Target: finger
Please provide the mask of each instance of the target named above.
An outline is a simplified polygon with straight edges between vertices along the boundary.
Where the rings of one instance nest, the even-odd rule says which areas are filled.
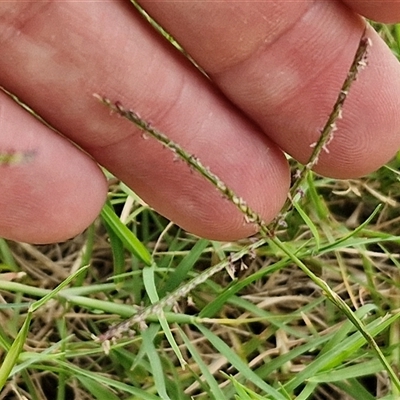
[[[0,157],[0,236],[16,240],[40,243],[65,240],[79,233],[89,225],[98,214],[104,201],[107,187],[103,174],[94,162],[71,144],[52,132],[0,91],[0,118],[1,124],[0,147],[0,155],[9,155],[8,162]],[[12,160],[12,154],[20,156]]]
[[[93,93],[101,93],[133,109],[190,152],[194,154],[216,173],[267,220],[271,220],[278,212],[286,196],[289,178],[286,160],[276,146],[252,123],[244,117],[202,76],[143,20],[128,3],[115,1],[90,3],[73,2],[27,3],[3,3],[1,7],[0,46],[2,53],[11,55],[0,59],[0,82],[19,96],[55,127],[78,144],[129,185],[153,207],[189,231],[211,238],[231,240],[254,233],[254,228],[245,222],[242,215],[208,183],[182,163],[174,161],[173,155],[153,140],[144,140],[133,125],[111,114],[93,97]]]
[[[341,0],[356,12],[370,19],[381,22],[390,23],[400,22],[400,0],[388,0],[370,1],[348,0]]]
[[[268,2],[229,3],[175,2],[154,3],[146,0],[141,2],[152,16],[167,29],[211,76],[227,96],[258,123],[269,137],[273,139],[281,148],[303,163],[307,161],[332,108],[351,63],[364,28],[365,23],[342,4],[334,1]],[[315,169],[322,174],[340,178],[356,177],[372,171],[390,159],[400,146],[400,70],[398,62],[380,38],[370,28],[367,33],[372,42],[368,57],[368,66],[364,69],[351,89],[343,110],[343,119],[338,122],[338,129],[328,149],[329,153],[322,154]]]

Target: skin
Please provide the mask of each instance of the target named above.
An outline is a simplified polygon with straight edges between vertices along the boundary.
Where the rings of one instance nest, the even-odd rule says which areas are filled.
[[[136,128],[123,119],[113,115],[93,97],[93,93],[104,95],[132,109],[206,164],[268,221],[274,218],[285,200],[289,185],[289,172],[286,160],[280,148],[302,162],[306,161],[329,114],[353,57],[364,28],[364,22],[355,12],[383,21],[400,21],[400,1],[359,1],[233,2],[163,2],[141,1],[142,6],[177,39],[212,79],[207,79],[147,24],[126,0],[105,2],[0,2],[0,84],[30,106],[64,136],[55,133],[18,106],[4,94],[0,93],[0,152],[32,152],[33,158],[20,164],[0,166],[0,236],[15,240],[42,243],[65,240],[84,230],[96,217],[105,199],[108,184],[96,163],[103,165],[135,190],[146,202],[190,232],[213,239],[232,240],[252,234],[255,228],[245,223],[242,216],[206,182],[153,140],[144,140]],[[339,178],[357,177],[373,171],[392,157],[400,146],[400,67],[393,55],[371,28],[366,33],[373,43],[368,56],[369,63],[353,85],[329,151],[321,155],[315,170],[324,175]]]

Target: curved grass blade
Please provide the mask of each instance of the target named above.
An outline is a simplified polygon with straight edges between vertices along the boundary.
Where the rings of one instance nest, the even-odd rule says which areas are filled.
[[[208,366],[204,362],[201,356],[198,352],[194,344],[190,340],[187,336],[182,329],[178,328],[181,336],[185,344],[187,349],[190,353],[202,373],[204,377],[206,382],[207,382],[214,399],[219,399],[224,400],[225,396],[211,372],[210,373]]]
[[[148,266],[152,265],[152,258],[150,254],[147,249],[134,234],[131,230],[130,230],[123,224],[115,213],[110,205],[106,203],[103,208],[101,212],[101,216],[106,225],[110,228],[123,243],[127,250]]]
[[[87,266],[80,269],[66,279],[53,290],[47,294],[41,299],[33,303],[28,310],[27,316],[22,326],[8,351],[6,356],[0,368],[0,393],[3,388],[13,368],[17,363],[29,332],[30,323],[34,312],[42,306],[48,301],[53,298],[74,279],[79,275],[85,271],[88,267]]]
[[[175,353],[183,369],[186,364],[178,345],[175,340],[167,321],[165,317],[163,308],[161,308],[157,314],[161,326],[167,339]],[[157,291],[154,276],[154,270],[155,272],[154,263],[152,267],[147,267],[143,269],[143,280],[146,291],[150,299],[153,304],[159,302],[159,297]]]
[[[255,373],[251,369],[226,343],[208,329],[198,323],[196,326],[209,341],[218,351],[222,355],[247,379],[266,393],[270,396],[275,400],[288,400],[283,395],[270,385],[268,384]]]

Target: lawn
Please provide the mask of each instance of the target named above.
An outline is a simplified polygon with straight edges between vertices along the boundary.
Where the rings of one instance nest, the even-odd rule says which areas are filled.
[[[291,199],[275,222],[268,225],[198,160],[129,110],[104,98],[98,99],[174,152],[212,184],[242,211],[246,219],[259,225],[260,234],[247,240],[225,243],[200,239],[185,232],[156,213],[126,186],[105,171],[109,179],[109,199],[98,219],[81,235],[64,243],[41,246],[0,240],[0,399],[64,400],[107,399],[143,400],[306,399],[343,400],[396,399],[400,398],[400,275],[400,157],[369,176],[360,179],[343,181],[319,177],[311,169],[330,137],[329,128],[339,115],[345,99],[340,96],[309,164],[301,166],[290,160],[293,173]],[[400,26],[374,25],[396,54],[400,54]],[[361,41],[359,53],[343,87],[347,90],[360,70],[365,42]],[[18,162],[18,155],[0,155],[0,163]]]

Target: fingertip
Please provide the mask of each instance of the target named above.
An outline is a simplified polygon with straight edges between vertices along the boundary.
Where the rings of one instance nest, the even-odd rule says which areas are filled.
[[[396,0],[389,0],[391,1],[383,0],[370,1],[348,0],[341,0],[346,4],[353,10],[357,13],[363,16],[372,20],[377,21],[384,23],[395,23],[400,21],[400,1]]]
[[[38,152],[31,161],[17,165],[4,166],[0,167],[4,179],[1,181],[2,192],[0,199],[0,236],[17,241],[41,244],[65,241],[79,234],[91,224],[98,215],[105,200],[107,186],[101,171],[81,160],[76,160],[73,167],[64,164],[62,159],[57,167],[66,167],[63,171],[47,163],[42,153]]]
[[[3,163],[0,159],[0,236],[13,240],[34,243],[46,243],[63,241],[72,237],[83,231],[97,216],[104,202],[107,191],[107,184],[104,176],[96,163],[70,143],[44,126],[3,94],[0,95],[2,130],[2,136],[0,142],[0,152],[3,156]]]

